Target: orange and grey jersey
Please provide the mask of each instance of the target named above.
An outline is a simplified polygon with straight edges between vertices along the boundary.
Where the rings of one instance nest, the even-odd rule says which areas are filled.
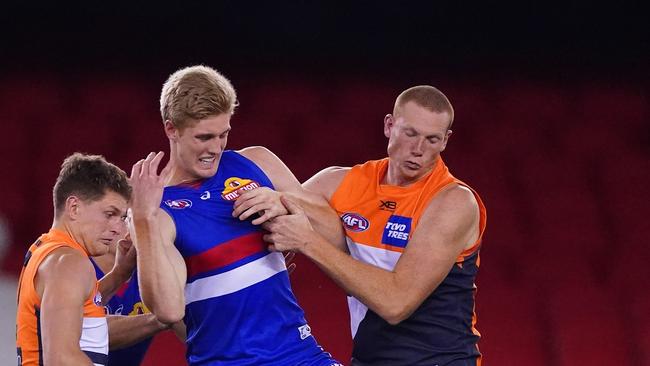
[[[449,272],[433,293],[429,295],[410,317],[396,325],[391,325],[355,298],[348,297],[352,335],[354,339],[353,365],[471,365],[480,364],[480,355],[477,345],[480,334],[475,330],[474,296],[476,288],[474,282],[479,264],[479,248],[486,221],[486,210],[480,198],[472,189],[479,206],[480,218],[478,238],[474,245],[462,252]],[[339,215],[345,228],[347,244],[352,257],[363,262],[391,271],[408,245],[410,238],[418,227],[419,220],[432,198],[450,184],[466,185],[452,176],[442,160],[438,159],[431,173],[411,185],[404,187],[380,184],[388,169],[388,159],[382,159],[355,166],[347,173],[329,202]]]
[[[41,310],[41,300],[35,288],[35,277],[39,267],[45,258],[55,250],[62,247],[70,247],[81,252],[84,256],[88,256],[83,247],[63,231],[51,229],[48,233],[41,235],[37,241],[31,246],[26,254],[19,282],[16,326],[17,338],[17,353],[19,366],[43,366],[41,328],[40,320]],[[81,350],[90,358],[95,365],[106,365],[108,352],[108,329],[104,309],[101,303],[101,296],[98,290],[98,282],[94,289],[86,300],[83,307],[83,324],[79,342]]]

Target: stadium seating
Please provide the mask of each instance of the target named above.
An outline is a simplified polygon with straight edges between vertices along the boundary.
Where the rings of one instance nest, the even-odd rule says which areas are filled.
[[[582,81],[577,83],[506,80],[452,83],[448,94],[456,106],[454,134],[443,156],[454,174],[475,188],[482,195],[488,210],[488,226],[483,245],[477,296],[478,328],[483,337],[480,344],[484,365],[540,365],[615,364],[650,365],[650,297],[644,287],[648,272],[650,224],[648,213],[650,172],[650,107],[641,82]],[[0,211],[10,220],[15,243],[2,268],[17,274],[25,248],[51,224],[51,188],[63,158],[76,150],[103,154],[129,172],[131,164],[151,151],[167,149],[157,104],[158,92],[150,80],[87,75],[64,80],[49,75],[0,79],[0,106],[4,140],[0,145],[3,201]],[[362,77],[311,80],[279,75],[254,84],[243,82],[237,86],[241,104],[234,117],[230,146],[236,148],[252,145],[266,145],[286,162],[301,181],[328,165],[347,165],[384,156],[386,140],[382,128],[384,115],[391,112],[394,97],[404,85],[400,81],[379,83]],[[345,295],[314,265],[301,256],[292,279],[293,287],[322,346],[347,363],[351,349]],[[157,339],[147,357],[146,365],[166,364],[171,358],[182,364],[182,346],[169,334]]]

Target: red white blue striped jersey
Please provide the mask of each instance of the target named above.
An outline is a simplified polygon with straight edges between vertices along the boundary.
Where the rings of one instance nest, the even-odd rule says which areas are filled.
[[[330,365],[335,364],[316,342],[292,291],[282,253],[270,253],[262,239],[262,228],[232,217],[233,203],[242,192],[262,186],[273,188],[270,180],[258,166],[248,159],[233,151],[225,151],[222,155],[216,175],[193,186],[172,186],[165,189],[161,206],[173,218],[176,228],[175,244],[185,260],[188,276],[185,289],[186,313],[184,320],[187,328],[187,358],[190,365]]]

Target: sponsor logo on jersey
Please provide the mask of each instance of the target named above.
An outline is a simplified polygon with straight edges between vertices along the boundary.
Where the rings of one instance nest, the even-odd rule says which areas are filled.
[[[388,220],[384,228],[382,238],[382,243],[403,248],[407,245],[409,239],[411,228],[412,218],[395,215],[391,215]]]
[[[236,177],[231,177],[226,179],[224,183],[224,189],[221,196],[225,200],[229,201],[233,201],[240,197],[244,192],[255,189],[260,187],[261,185],[253,180]]]
[[[115,310],[114,314],[118,315],[122,315],[124,308],[124,304],[119,304],[118,308]]]
[[[379,208],[382,210],[394,211],[397,207],[397,203],[395,201],[385,200],[387,201],[381,200],[380,199],[380,204]]]
[[[369,227],[369,221],[362,216],[356,213],[346,213],[341,216],[341,219],[346,229],[355,232],[361,232],[367,230]]]
[[[303,340],[310,336],[311,336],[311,329],[309,325],[305,324],[306,325],[301,326],[298,328],[300,335],[301,340]]]
[[[167,200],[163,202],[168,206],[173,209],[183,209],[188,208],[192,206],[192,202],[188,199],[181,199],[177,200]]]
[[[151,312],[150,311],[142,301],[140,301],[134,304],[132,310],[127,314],[130,316],[140,315],[144,314],[148,314]]]
[[[201,200],[207,200],[211,198],[211,196],[210,191],[204,191],[200,197]]]
[[[95,295],[93,300],[94,304],[98,306],[102,306],[102,297],[100,292],[98,290]]]

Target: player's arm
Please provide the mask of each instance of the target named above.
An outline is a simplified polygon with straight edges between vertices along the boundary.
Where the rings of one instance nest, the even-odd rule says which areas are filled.
[[[165,182],[170,172],[170,164],[157,174],[158,166],[163,154],[159,153],[155,155],[151,153],[146,159],[140,161],[133,166],[130,182],[133,188],[132,208],[132,223],[129,227],[131,238],[137,250],[137,264],[140,294],[143,301],[160,322],[170,324],[180,321],[184,316],[185,305],[184,288],[187,274],[185,264],[180,254],[173,244],[175,236],[175,228],[171,217],[159,207]]]
[[[102,305],[107,305],[114,294],[132,275],[136,265],[136,250],[130,239],[130,235],[127,234],[127,237],[118,241],[116,251],[116,257],[113,268],[103,277],[99,281],[99,291],[102,295]]]
[[[40,265],[35,280],[35,286],[41,298],[40,319],[43,364],[51,366],[68,365],[94,365],[89,357],[81,350],[79,342],[81,336],[83,317],[83,307],[86,300],[94,289],[96,279],[92,266],[88,260],[73,249],[69,248],[60,248],[51,253]]]
[[[134,211],[133,228],[133,234],[138,252],[137,259],[137,266],[140,294],[143,302],[157,318],[161,323],[170,324],[180,321],[184,316],[185,303],[184,294],[184,285],[186,281],[186,267],[181,255],[173,244],[175,234],[172,219],[162,209],[158,209],[158,213],[153,217],[136,217]]]
[[[266,148],[256,146],[243,149],[239,153],[256,163],[265,173],[273,183],[275,191],[265,188],[245,192],[235,203],[232,216],[245,220],[257,212],[260,216],[253,219],[252,223],[258,225],[276,217],[288,213],[280,201],[282,195],[290,197],[304,207],[316,230],[324,236],[331,242],[337,244],[340,248],[344,248],[343,233],[338,216],[334,210],[328,205],[327,199],[331,193],[327,195],[322,191],[316,191],[315,188],[321,188],[326,185],[322,181],[335,181],[340,175],[339,184],[344,174],[337,174],[340,169],[328,168],[301,185],[290,170],[279,158]]]
[[[252,161],[264,172],[271,181],[276,191],[285,192],[297,192],[301,190],[301,184],[290,170],[276,155],[266,148],[259,146],[251,146],[238,151],[238,153]]]
[[[107,315],[109,334],[109,350],[113,351],[118,349],[125,348],[149,338],[161,331],[169,328],[169,325],[159,322],[154,314],[141,314],[132,316],[120,315]]]
[[[302,184],[304,195],[299,197],[301,206],[304,208],[315,230],[325,238],[327,242],[333,244],[342,251],[347,252],[348,250],[345,240],[345,233],[341,224],[340,218],[335,210],[330,206],[329,202],[334,193],[350,169],[349,167],[329,167],[319,172]]]
[[[325,243],[325,240],[314,232],[300,207],[289,201],[283,200],[293,214],[281,217],[264,226],[272,232],[264,238],[268,241],[273,242],[277,250],[298,250],[310,258],[351,295],[355,297],[391,324],[396,324],[409,317],[417,308],[437,287],[446,276],[457,258],[464,249],[469,247],[477,240],[479,216],[478,205],[471,191],[463,187],[455,185],[438,194],[429,204],[422,215],[418,227],[392,272],[359,261]]]

